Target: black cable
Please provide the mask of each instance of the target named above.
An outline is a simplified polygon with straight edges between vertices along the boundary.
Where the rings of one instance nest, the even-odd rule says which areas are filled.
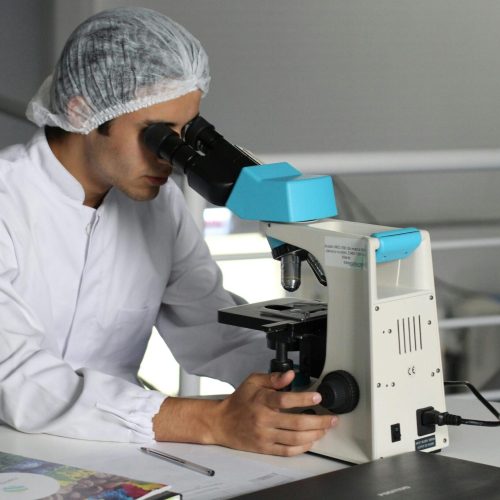
[[[465,419],[460,416],[451,414],[447,412],[440,412],[434,409],[427,410],[422,413],[422,425],[436,425],[440,426],[445,425],[469,425],[491,427],[495,427],[500,426],[500,414],[471,383],[467,381],[445,381],[444,386],[466,386],[477,398],[497,419],[496,421],[489,421],[473,419]]]
[[[486,399],[470,382],[466,381],[444,381],[445,387],[450,386],[463,386],[467,387],[486,408],[500,421],[500,412],[488,401]]]
[[[465,425],[471,425],[480,426],[493,427],[500,426],[500,421],[486,421],[470,419],[462,419],[461,423]]]
[[[426,426],[432,425],[436,425],[440,426],[445,425],[452,425],[456,426],[461,425],[469,425],[491,427],[495,427],[500,426],[500,421],[487,421],[472,419],[465,419],[460,416],[448,413],[449,412],[441,412],[433,409],[422,412],[422,424]]]

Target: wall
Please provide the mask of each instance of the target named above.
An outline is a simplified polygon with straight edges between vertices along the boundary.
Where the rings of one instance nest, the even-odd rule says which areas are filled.
[[[418,2],[407,0],[304,1],[298,0],[249,1],[239,0],[184,1],[144,0],[139,4],[159,10],[182,23],[203,42],[211,58],[213,85],[204,107],[206,114],[223,128],[231,131],[237,141],[245,143],[261,152],[310,152],[487,148],[499,146],[497,132],[500,122],[500,64],[498,60],[500,3],[489,0],[422,0]],[[96,2],[98,9],[121,5],[136,5],[138,1],[101,0]]]
[[[232,0],[183,0],[128,0],[24,0],[10,2],[3,0],[0,23],[4,74],[0,88],[0,93],[26,101],[47,73],[49,65],[76,24],[93,12],[121,5],[144,5],[166,13],[186,26],[201,40],[209,53],[213,77],[211,90],[203,105],[203,113],[223,131],[231,131],[231,138],[261,154],[328,153],[382,151],[412,151],[497,148],[500,119],[500,66],[497,55],[500,44],[500,3],[489,0],[423,0],[417,3],[406,0],[307,1],[291,0],[256,1]]]
[[[22,114],[26,104],[48,72],[51,43],[51,19],[52,5],[50,1],[42,2],[35,0],[16,0],[15,2],[2,0],[1,4],[2,14],[0,18],[0,59],[2,70],[2,77],[0,81],[0,106],[7,103],[12,111]],[[31,136],[35,128],[27,123],[24,119],[14,117],[10,114],[0,113],[0,147],[6,146],[12,143],[25,141]]]
[[[122,5],[142,5],[166,13],[193,31],[209,52],[213,79],[211,91],[203,103],[202,112],[228,138],[267,158],[292,159],[300,169],[332,173],[343,172],[337,179],[348,191],[339,192],[342,215],[359,221],[374,218],[388,225],[416,225],[429,228],[438,237],[451,230],[459,237],[500,233],[498,193],[500,189],[500,64],[498,57],[500,42],[500,3],[493,0],[352,0],[307,0],[252,0],[182,0],[88,0],[18,0],[14,2],[3,0],[0,22],[0,55],[3,73],[0,85],[0,94],[25,104],[41,83],[71,30],[90,13]],[[435,253],[436,274],[441,278],[475,289],[499,290],[500,276],[496,249],[480,250]],[[421,153],[411,172],[349,174],[349,168],[339,168],[347,156],[356,171],[373,152],[382,153],[381,163],[393,161],[396,152]],[[35,128],[19,120],[0,114],[0,146],[27,139]],[[474,168],[468,172],[419,171],[418,161],[435,163],[437,151],[448,163],[468,157]],[[481,161],[488,163],[489,169],[481,168]]]
[[[267,158],[290,160],[303,170],[344,174],[337,176],[340,216],[357,220],[375,219],[389,225],[415,225],[432,229],[465,224],[499,233],[500,151],[500,62],[497,55],[500,44],[500,3],[489,0],[422,0],[417,3],[406,0],[307,1],[293,0],[212,0],[208,3],[197,0],[87,0],[20,0],[16,2],[3,1],[0,22],[0,52],[3,74],[0,84],[0,95],[18,100],[21,109],[41,83],[74,26],[94,12],[122,5],[140,4],[166,13],[186,26],[201,40],[211,57],[212,87],[202,106],[202,112],[228,138]],[[406,174],[396,168],[391,172],[348,175],[373,156],[374,151],[381,153],[378,168],[391,161],[402,151],[408,156],[400,164],[413,158],[414,170]],[[0,146],[27,139],[35,128],[0,112]],[[419,171],[419,160],[424,167],[430,156],[438,167],[441,160],[478,164],[472,171]],[[471,286],[480,288],[485,278],[490,289],[499,280],[493,260],[483,274],[470,272]],[[469,265],[457,254],[444,258],[440,268],[460,280],[461,269]],[[490,170],[481,169],[481,161],[489,164]],[[451,273],[449,260],[458,263]],[[342,185],[349,189],[342,197]]]
[[[209,54],[212,73],[212,87],[202,106],[202,112],[227,137],[266,158],[292,160],[301,170],[336,173],[341,165],[341,154],[351,154],[353,163],[365,161],[358,153],[375,152],[397,152],[444,152],[456,150],[479,152],[486,149],[492,163],[500,169],[499,131],[500,127],[500,62],[497,55],[500,44],[500,3],[489,0],[424,0],[417,2],[404,0],[308,1],[294,0],[252,1],[237,0],[185,1],[143,0],[140,4],[163,12],[183,24],[201,40]],[[444,173],[369,175],[345,178],[344,182],[367,204],[378,219],[397,225],[413,222],[421,224],[489,221],[498,222],[497,194],[500,190],[500,171],[481,171],[479,176],[474,173]],[[94,2],[96,9],[138,4],[132,0],[98,0]]]

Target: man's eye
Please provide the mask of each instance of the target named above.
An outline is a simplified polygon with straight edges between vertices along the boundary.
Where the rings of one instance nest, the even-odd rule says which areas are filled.
[[[185,140],[186,134],[188,129],[199,116],[199,114],[198,114],[191,120],[182,127],[181,131],[180,136],[182,140]]]

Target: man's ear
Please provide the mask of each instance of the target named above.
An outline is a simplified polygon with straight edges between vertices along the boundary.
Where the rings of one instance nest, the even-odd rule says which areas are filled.
[[[80,129],[90,116],[91,111],[85,100],[82,96],[72,96],[68,102],[66,111],[69,123],[76,128]]]

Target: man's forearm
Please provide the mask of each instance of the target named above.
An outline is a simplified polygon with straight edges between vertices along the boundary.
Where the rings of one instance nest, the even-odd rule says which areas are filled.
[[[279,391],[291,383],[294,377],[294,372],[290,370],[284,373],[262,374],[252,374],[230,395],[221,401],[198,399],[168,398],[164,400],[157,415],[153,419],[153,431],[157,440],[219,445],[247,451],[286,456],[296,455],[309,450],[315,441],[323,437],[330,428],[335,425],[337,418],[331,415],[313,415],[287,412],[291,408],[307,408],[320,402],[321,394],[314,392]]]
[[[158,413],[153,417],[153,429],[156,441],[187,442],[205,444],[216,444],[214,433],[215,424],[219,407],[221,402],[213,400],[192,399],[173,397],[168,397],[163,402]]]

